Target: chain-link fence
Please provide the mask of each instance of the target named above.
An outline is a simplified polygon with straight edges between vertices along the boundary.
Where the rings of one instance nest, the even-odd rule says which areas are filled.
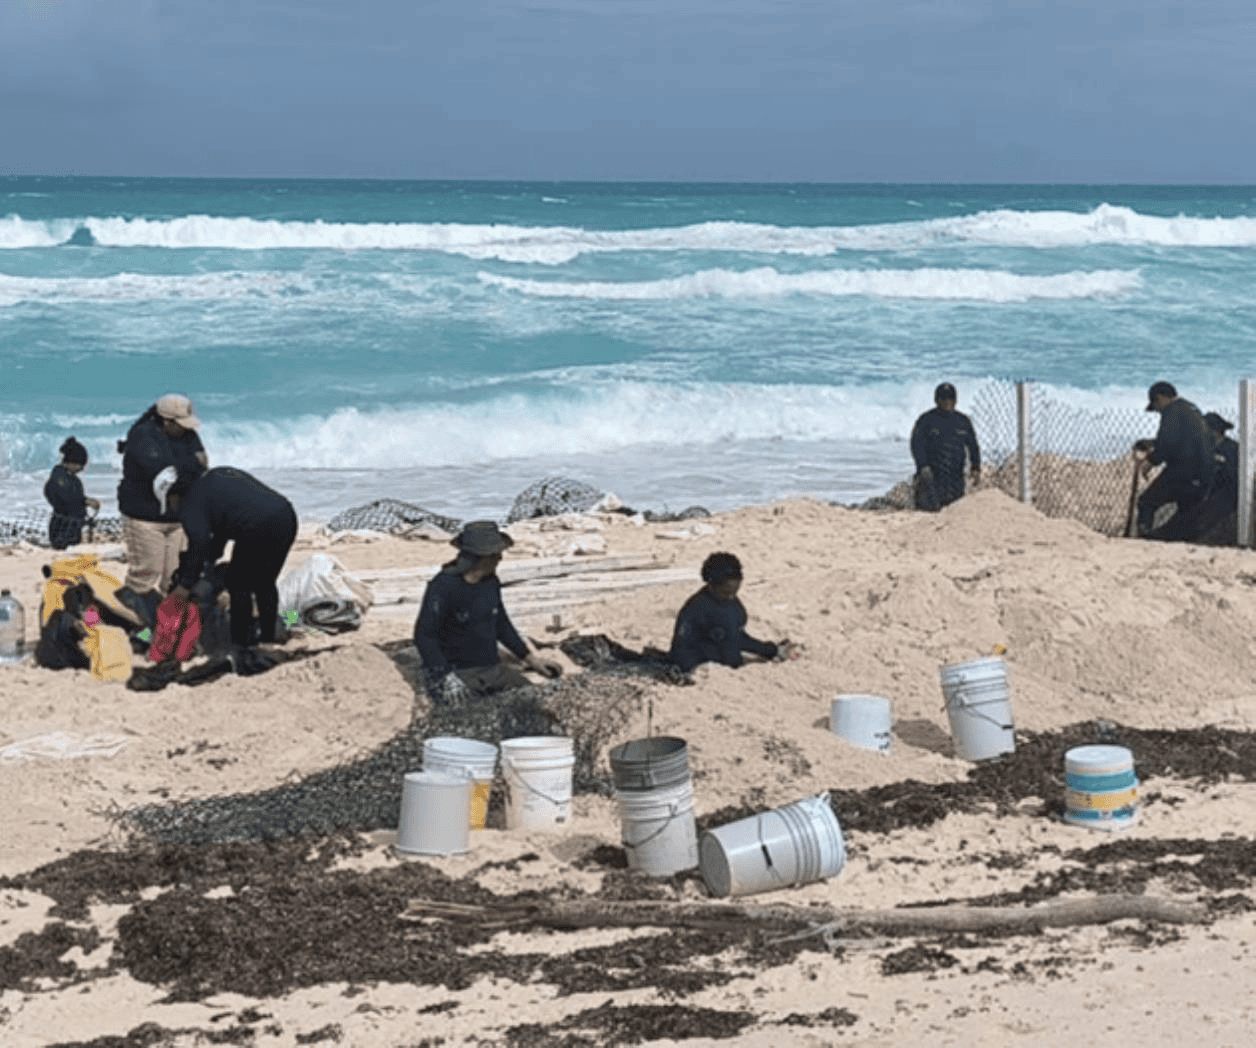
[[[995,486],[1017,500],[1027,492],[1033,507],[1046,516],[1075,519],[1108,536],[1127,535],[1132,502],[1156,475],[1135,479],[1136,464],[1132,451],[1135,441],[1154,438],[1161,416],[1138,407],[1103,406],[1098,403],[1092,408],[1067,404],[1040,386],[1008,380],[991,380],[976,389],[964,409],[970,417],[980,445],[982,465],[981,486]],[[918,505],[918,483],[907,479],[885,495],[865,502],[865,508],[904,509]],[[1153,525],[1159,526],[1174,509],[1162,506]],[[1022,470],[1021,441],[1026,441],[1028,472]],[[1233,414],[1233,407],[1218,412],[1229,419]],[[1198,405],[1202,411],[1214,410],[1214,405]]]

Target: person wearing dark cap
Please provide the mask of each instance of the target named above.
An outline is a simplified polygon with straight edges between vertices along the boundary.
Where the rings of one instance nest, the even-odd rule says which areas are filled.
[[[1237,524],[1239,461],[1239,445],[1226,434],[1234,425],[1217,413],[1210,412],[1202,416],[1214,442],[1213,455],[1215,466],[1210,494],[1201,502],[1193,515],[1191,540],[1202,544],[1217,546],[1233,546],[1237,544]]]
[[[1180,397],[1172,384],[1160,380],[1150,387],[1147,411],[1157,411],[1161,417],[1156,437],[1152,440],[1139,440],[1134,446],[1136,456],[1142,457],[1141,468],[1145,477],[1154,466],[1163,464],[1164,468],[1137,500],[1137,522],[1139,536],[1181,541],[1189,536],[1191,513],[1210,493],[1215,472],[1214,439],[1197,406]],[[1170,504],[1176,504],[1177,523],[1169,522],[1153,535],[1152,528],[1157,509]]]
[[[275,642],[278,613],[277,579],[298,531],[298,517],[290,501],[245,471],[230,467],[219,467],[206,471],[190,485],[179,504],[178,518],[187,535],[188,549],[180,556],[171,599],[186,602],[195,584],[221,557],[229,540],[233,542],[233,552],[225,574],[230,603],[230,642],[240,648]],[[257,607],[256,626],[253,615],[254,600]]]
[[[99,510],[101,503],[96,499],[87,497],[81,480],[78,475],[88,463],[88,452],[72,435],[60,446],[61,462],[54,467],[44,488],[44,493],[53,510],[49,525],[49,542],[53,549],[62,550],[81,541],[82,527],[87,521],[87,507]]]
[[[747,611],[737,595],[743,580],[742,565],[734,554],[716,551],[704,561],[701,571],[704,587],[689,598],[678,613],[669,654],[670,660],[683,672],[688,673],[702,663],[715,662],[732,667],[742,666],[744,652],[750,652],[766,659],[773,659],[788,653],[791,647],[788,641],[777,643],[757,640],[746,633]]]
[[[500,581],[495,573],[504,552],[514,541],[492,521],[477,521],[466,524],[452,542],[459,556],[443,565],[439,573],[427,583],[414,629],[414,644],[421,658],[429,694],[441,705],[458,705],[473,693],[489,693],[530,683],[521,673],[499,664],[499,643],[532,669],[550,678],[562,675],[562,664],[532,652],[511,622],[502,601]]]
[[[128,569],[118,598],[152,624],[152,597],[165,597],[186,539],[178,518],[179,499],[205,469],[208,461],[198,433],[201,424],[188,397],[170,393],[158,399],[131,427],[125,440],[117,445],[122,455],[122,477],[117,489],[118,509],[123,516]],[[159,499],[155,482],[169,470],[174,470],[175,483],[166,485],[166,500]]]
[[[942,383],[935,388],[935,407],[920,416],[913,427],[910,445],[916,468],[915,499],[917,509],[936,511],[959,499],[965,493],[965,460],[967,456],[973,482],[979,482],[981,464],[980,451],[974,427],[970,418],[956,409],[957,395],[955,387],[949,383]]]

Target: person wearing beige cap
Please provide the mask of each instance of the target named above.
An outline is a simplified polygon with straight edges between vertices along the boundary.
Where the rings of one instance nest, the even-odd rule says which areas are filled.
[[[165,596],[186,540],[178,515],[179,498],[204,471],[209,463],[198,432],[201,423],[188,396],[173,393],[162,396],[132,425],[125,440],[117,446],[123,456],[122,477],[117,490],[118,509],[124,518],[124,537],[127,548],[128,569],[124,585],[118,592],[118,598],[152,624],[156,605]]]

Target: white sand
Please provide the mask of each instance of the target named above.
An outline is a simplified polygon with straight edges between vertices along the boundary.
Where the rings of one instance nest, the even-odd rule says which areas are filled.
[[[611,554],[650,552],[695,578],[564,613],[563,627],[604,631],[629,647],[667,646],[676,609],[698,585],[697,566],[714,549],[732,550],[744,561],[751,634],[803,644],[796,662],[699,669],[696,688],[651,685],[655,731],[688,740],[699,814],[742,801],[776,806],[828,787],[856,789],[908,779],[936,782],[963,779],[972,765],[954,758],[938,681],[939,665],[1006,647],[1017,727],[1040,731],[1100,717],[1139,728],[1256,727],[1256,568],[1250,552],[1106,539],[1071,521],[1047,519],[994,491],[985,490],[936,515],[875,515],[803,501],[739,510],[692,525],[644,525],[610,515],[588,525]],[[301,643],[335,649],[255,677],[143,694],[96,682],[86,672],[0,667],[0,746],[54,731],[127,738],[117,755],[0,762],[0,876],[26,871],[82,848],[111,846],[107,808],[257,789],[320,769],[388,739],[409,722],[413,692],[375,643],[409,637],[417,604],[373,610],[355,635]],[[1057,1045],[1097,1041],[1114,1046],[1248,1045],[1255,1026],[1251,916],[1186,929],[1179,940],[1145,949],[1101,926],[1019,937],[955,953],[963,964],[932,974],[880,975],[880,959],[908,941],[874,942],[840,960],[821,953],[685,998],[679,1003],[720,1009],[751,1008],[766,1021],[838,1005],[858,1015],[857,1024],[837,1029],[759,1024],[724,1042],[689,1039],[686,1045]],[[477,984],[465,992],[382,984],[349,998],[337,984],[260,1002],[237,998],[162,1005],[163,991],[120,974],[79,987],[0,993],[0,1043],[15,1048],[123,1034],[143,1023],[209,1030],[215,1014],[257,1006],[284,1029],[255,1043],[293,1046],[297,1034],[338,1023],[343,1044],[401,1046],[440,1035],[448,1046],[493,1040],[517,1022],[549,1023],[604,1002],[606,994],[557,997],[545,985]],[[1029,802],[1018,817],[955,815],[924,830],[848,835],[849,862],[835,879],[758,899],[867,908],[1015,890],[1062,862],[1058,851],[1103,844],[1102,836],[1054,822]],[[606,799],[581,797],[572,826],[558,833],[476,832],[471,854],[432,861],[451,876],[535,850],[543,860],[480,875],[480,884],[501,893],[566,884],[592,891],[601,875],[569,865],[592,842],[619,843],[618,810]],[[1205,791],[1190,783],[1158,779],[1143,787],[1182,802],[1148,804],[1126,838],[1250,838],[1256,785],[1230,782]],[[829,703],[843,691],[891,697],[897,730],[889,756],[853,748],[828,731]],[[389,539],[343,541],[328,549],[354,572],[437,565],[451,552],[443,543]],[[33,641],[44,551],[0,550],[0,583],[24,600]],[[43,925],[48,899],[0,889],[0,946]],[[500,934],[493,947],[533,952],[602,944],[631,932]],[[560,551],[581,532],[522,524],[511,556]],[[1023,853],[1024,866],[995,870],[969,860],[970,851]],[[100,907],[94,918],[107,941],[82,964],[103,966],[118,908]],[[304,534],[288,562],[294,566],[327,542]],[[393,863],[384,834],[360,863]],[[663,1002],[654,990],[619,994],[617,1004]],[[461,1007],[435,1017],[418,1015],[423,1006],[454,998]],[[548,617],[516,624],[544,640]],[[973,971],[989,955],[999,959],[998,971]],[[1054,956],[1072,962],[1048,974]]]

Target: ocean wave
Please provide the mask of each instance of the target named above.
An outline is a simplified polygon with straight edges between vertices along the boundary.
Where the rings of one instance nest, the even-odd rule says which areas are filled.
[[[50,247],[67,243],[81,228],[101,247],[352,250],[406,250],[450,253],[481,260],[558,265],[587,253],[638,251],[713,251],[821,256],[843,250],[886,251],[967,245],[1043,248],[1097,245],[1181,247],[1256,247],[1256,218],[1165,217],[1142,214],[1124,206],[1103,204],[1088,212],[993,210],[959,217],[857,226],[789,227],[717,220],[683,226],[625,230],[591,230],[578,227],[443,223],[359,223],[283,221],[192,215],[168,219],[101,217],[28,220],[14,214],[0,220],[0,248]]]
[[[0,306],[8,306],[31,300],[139,301],[161,299],[211,300],[286,296],[311,291],[311,282],[303,275],[278,272],[231,272],[185,275],[161,275],[122,273],[106,277],[80,277],[64,278],[0,276]]]
[[[1038,299],[1075,299],[1114,296],[1137,289],[1142,284],[1137,271],[1095,271],[1036,276],[978,269],[844,270],[785,274],[768,267],[741,272],[714,269],[676,278],[644,282],[571,282],[526,280],[485,273],[477,274],[482,282],[535,297],[638,301],[651,301],[709,297],[738,298],[797,294],[836,296],[1016,302]]]

